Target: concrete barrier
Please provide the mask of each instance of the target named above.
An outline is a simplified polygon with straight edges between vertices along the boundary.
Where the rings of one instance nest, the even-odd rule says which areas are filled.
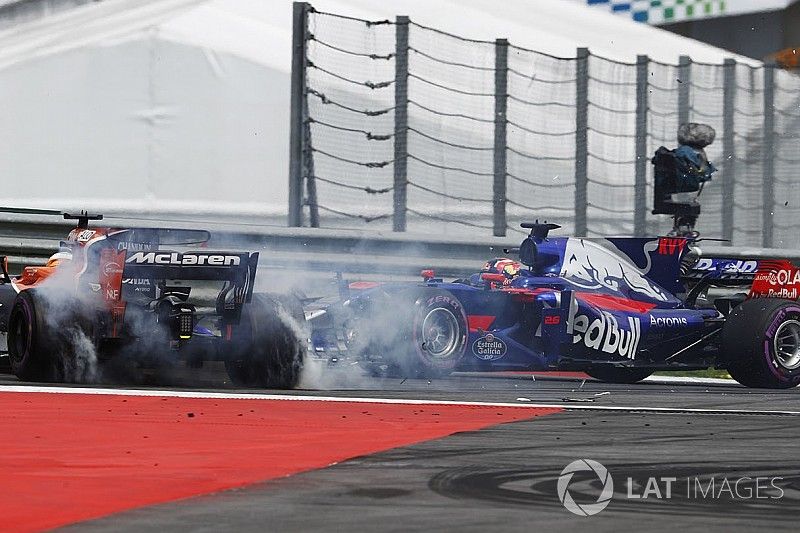
[[[190,220],[137,220],[133,217],[110,217],[98,224],[114,227],[163,227],[211,230],[212,236],[207,247],[221,249],[243,249],[262,252],[260,266],[267,268],[325,272],[338,271],[357,274],[417,276],[422,268],[432,268],[441,276],[456,277],[475,272],[487,258],[506,255],[503,249],[520,245],[520,238],[477,237],[473,239],[453,237],[438,237],[425,234],[398,233],[340,229],[291,228],[235,222],[212,223]],[[0,254],[9,255],[12,273],[24,266],[42,264],[57,250],[59,241],[65,239],[74,224],[51,216],[3,215],[0,219]],[[726,247],[715,241],[700,241],[703,257],[727,257],[739,259],[766,258],[783,258],[800,261],[800,250]]]

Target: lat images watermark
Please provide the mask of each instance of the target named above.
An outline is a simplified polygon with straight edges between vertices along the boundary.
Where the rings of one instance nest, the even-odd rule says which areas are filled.
[[[572,462],[563,469],[557,481],[557,493],[560,501],[568,511],[579,516],[590,516],[600,513],[614,500],[624,500],[629,504],[639,501],[676,500],[683,502],[748,502],[781,500],[786,494],[780,483],[785,479],[780,476],[707,474],[691,475],[630,475],[623,472],[613,473],[602,464],[592,459],[580,459]],[[616,476],[619,491],[615,493],[614,482]]]
[[[604,510],[613,497],[614,483],[605,466],[598,462],[590,459],[579,459],[567,465],[558,478],[557,491],[560,500],[567,510],[579,516],[592,516]],[[569,490],[569,486],[576,472],[594,472],[604,486],[595,503],[576,503]]]

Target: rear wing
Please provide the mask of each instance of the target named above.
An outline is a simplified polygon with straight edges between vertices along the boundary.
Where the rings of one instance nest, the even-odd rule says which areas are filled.
[[[93,290],[102,291],[103,297],[111,306],[121,300],[123,284],[142,285],[154,288],[158,282],[169,280],[223,281],[225,284],[220,295],[226,306],[239,309],[242,303],[251,302],[259,255],[257,252],[197,251],[182,252],[165,250],[140,250],[136,251],[118,250],[113,246],[100,246],[95,252],[93,249],[94,260],[87,259],[87,268],[83,274],[91,287],[96,286]]]
[[[254,276],[258,260],[259,253],[212,251],[201,251],[181,252],[165,250],[145,251],[128,252],[125,257],[123,275],[127,277],[146,277],[158,279],[216,280],[233,281],[249,275]]]
[[[682,279],[686,282],[693,282],[705,280],[717,285],[736,286],[750,286],[753,282],[758,271],[767,263],[763,260],[745,260],[717,257],[709,258],[700,256],[697,262],[682,271]]]
[[[697,287],[710,285],[744,287],[749,287],[748,298],[778,298],[796,300],[800,297],[800,268],[787,259],[774,259],[742,260],[719,258],[707,258],[699,260],[688,274],[692,280],[696,280],[698,284],[693,291],[697,293]]]
[[[166,280],[195,280],[228,281],[236,290],[238,298],[250,303],[252,296],[259,256],[258,252],[195,251],[185,252],[159,250],[128,252],[122,251],[125,255],[122,273],[123,278]]]
[[[763,260],[759,262],[759,268],[755,275],[748,297],[753,298],[778,298],[796,300],[800,297],[800,269],[789,260]]]

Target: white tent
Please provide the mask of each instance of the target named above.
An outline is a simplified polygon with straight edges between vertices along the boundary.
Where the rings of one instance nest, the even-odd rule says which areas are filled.
[[[292,4],[287,0],[104,0],[0,32],[0,172],[6,204],[40,207],[97,209],[103,211],[200,213],[242,216],[256,213],[277,224],[286,221]],[[389,18],[402,13],[421,23],[478,39],[508,38],[517,45],[561,55],[573,55],[577,46],[587,46],[596,54],[629,61],[643,51],[658,61],[676,62],[679,54],[688,54],[698,61],[721,62],[729,53],[673,34],[589,9],[566,0],[386,0],[320,0],[313,3],[318,9],[368,18]]]

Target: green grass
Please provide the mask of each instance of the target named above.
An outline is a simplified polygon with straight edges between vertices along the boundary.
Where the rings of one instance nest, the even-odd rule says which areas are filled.
[[[676,372],[665,371],[655,372],[656,375],[670,376],[691,377],[719,378],[730,379],[730,375],[725,370],[715,369],[705,369],[707,370],[691,371],[674,371]]]

